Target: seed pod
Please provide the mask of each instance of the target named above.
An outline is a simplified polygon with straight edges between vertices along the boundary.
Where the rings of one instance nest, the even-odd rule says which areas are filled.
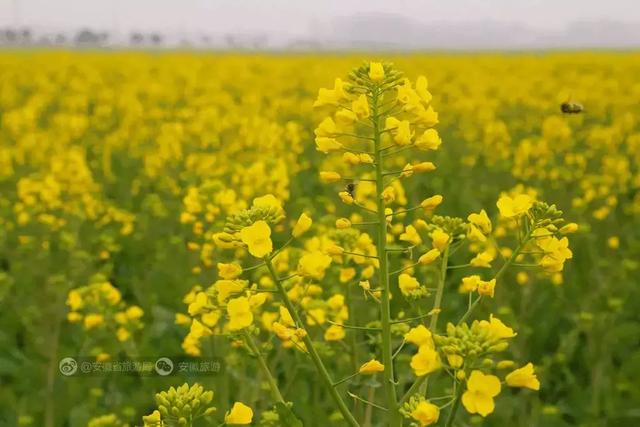
[[[456,335],[455,334],[456,328],[453,324],[449,322],[446,327],[447,335],[452,336]]]
[[[192,411],[191,405],[187,404],[182,408],[181,414],[182,412],[183,416],[187,416],[191,415]]]
[[[442,346],[442,351],[446,354],[456,354],[456,348],[453,346],[444,346],[443,348]]]
[[[162,405],[166,407],[170,407],[171,405],[169,401],[166,397],[161,394],[156,394],[156,402],[158,405]]]
[[[178,397],[175,401],[173,405],[179,409],[180,409],[184,406],[184,402],[182,398],[183,397]]]
[[[508,342],[504,341],[505,342],[501,342],[492,346],[488,349],[489,352],[496,353],[501,352],[507,349],[509,345]]]
[[[500,369],[511,369],[514,365],[515,367],[515,362],[511,360],[504,360],[497,363],[497,368]]]
[[[486,358],[482,360],[482,366],[489,368],[493,366],[494,365],[494,361],[493,360],[489,358]]]
[[[211,402],[213,398],[213,391],[209,391],[202,393],[202,394],[199,399],[202,404],[205,405]]]

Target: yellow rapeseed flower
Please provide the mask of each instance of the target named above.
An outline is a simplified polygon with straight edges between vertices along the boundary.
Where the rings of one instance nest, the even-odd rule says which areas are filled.
[[[370,62],[369,69],[369,77],[372,81],[377,82],[383,80],[385,76],[385,72],[382,63],[378,62]]]
[[[414,247],[422,243],[422,239],[413,225],[408,225],[403,232],[399,237],[400,241],[405,241],[411,243]]]
[[[225,423],[231,425],[246,425],[251,423],[253,419],[253,411],[250,407],[246,405],[241,402],[235,402],[230,411],[227,412],[224,419]]]
[[[512,198],[506,195],[501,197],[497,202],[497,206],[502,216],[508,218],[517,217],[527,212],[532,206],[534,201],[532,197],[526,194],[521,194]]]
[[[250,326],[253,322],[253,315],[250,307],[249,300],[245,297],[238,297],[240,298],[231,299],[227,305],[227,313],[229,317],[228,328],[233,331],[239,330]]]
[[[483,209],[478,213],[474,213],[470,214],[467,218],[469,222],[479,228],[482,233],[486,235],[490,234],[492,230],[492,224],[485,210]]]
[[[235,263],[217,263],[218,272],[219,276],[223,278],[223,279],[232,280],[238,277],[242,272],[242,268],[239,264]]]
[[[440,252],[437,248],[433,248],[421,256],[418,260],[419,263],[423,265],[428,265],[432,263],[440,256]]]
[[[441,195],[436,195],[425,199],[421,202],[421,206],[427,213],[432,211],[443,202],[443,198]]]
[[[304,213],[302,213],[294,227],[292,233],[293,237],[299,237],[303,234],[310,228],[312,224],[312,220],[309,216]]]
[[[437,351],[430,345],[421,345],[417,353],[411,359],[410,365],[416,376],[423,376],[431,373],[437,370],[441,367],[441,362]]]
[[[473,370],[467,382],[467,389],[462,396],[462,401],[463,405],[468,412],[472,414],[479,414],[485,417],[494,411],[495,406],[494,399],[501,391],[501,385],[498,377],[491,375],[486,375],[478,370]]]
[[[515,337],[517,335],[512,328],[508,327],[499,319],[491,314],[489,321],[483,320],[479,322],[479,325],[484,328],[487,328],[491,337],[495,339],[506,339]]]
[[[326,269],[328,268],[332,261],[331,257],[321,252],[317,251],[303,255],[299,261],[298,266],[298,272],[301,276],[310,278],[320,280],[324,277]]]
[[[420,285],[417,279],[406,273],[403,273],[399,275],[398,281],[398,285],[400,289],[402,294],[406,296],[410,295],[413,290],[419,289]]]
[[[87,314],[84,319],[84,325],[85,329],[89,330],[100,326],[104,324],[104,316],[100,314],[96,314],[92,313],[91,314]]]
[[[445,233],[442,229],[438,228],[430,234],[432,241],[433,247],[442,253],[449,243],[450,239],[450,234]]]
[[[424,400],[417,404],[414,410],[410,413],[411,417],[419,423],[421,427],[428,426],[437,422],[439,418],[440,412],[439,407],[427,401]]]
[[[271,230],[269,226],[265,221],[260,220],[249,226],[245,227],[240,230],[240,235],[242,242],[246,244],[250,253],[257,258],[262,258],[272,252],[273,248],[272,242],[270,237],[271,233]]]
[[[508,374],[505,378],[507,385],[511,387],[519,387],[528,388],[536,391],[540,389],[540,383],[536,376],[534,371],[534,367],[532,363],[528,363],[528,364],[521,368],[515,370]]]
[[[368,374],[373,374],[384,371],[384,365],[377,360],[373,359],[363,364],[359,369],[359,373],[367,375]]]
[[[333,324],[325,331],[324,338],[327,341],[338,341],[342,340],[346,336],[344,328],[338,325]]]
[[[415,345],[419,347],[426,346],[434,347],[432,335],[430,331],[423,325],[418,325],[407,332],[404,336],[406,341]]]
[[[496,279],[493,279],[489,281],[479,281],[478,286],[478,293],[479,295],[488,296],[492,298],[494,297],[495,286],[496,284]]]
[[[423,134],[418,137],[415,144],[418,149],[423,150],[438,150],[439,146],[441,145],[442,141],[438,133],[435,129],[427,129]]]

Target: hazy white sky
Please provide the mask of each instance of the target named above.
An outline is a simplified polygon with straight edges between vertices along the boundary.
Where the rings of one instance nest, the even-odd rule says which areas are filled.
[[[214,34],[227,33],[261,32],[271,34],[306,35],[340,17],[368,13],[392,13],[408,17],[427,25],[431,22],[474,22],[487,20],[526,24],[537,29],[560,29],[573,22],[606,20],[629,22],[640,22],[640,0],[391,0],[137,0],[0,0],[0,25],[17,23],[45,29],[76,28],[86,26],[108,30],[128,31],[132,29],[174,31],[201,31]]]

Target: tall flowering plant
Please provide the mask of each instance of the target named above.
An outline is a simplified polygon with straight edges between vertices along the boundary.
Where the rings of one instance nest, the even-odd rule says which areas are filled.
[[[321,181],[339,187],[337,198],[355,211],[329,225],[325,222],[313,223],[311,216],[303,212],[289,229],[282,203],[272,195],[255,198],[250,206],[227,217],[225,228],[210,236],[216,247],[227,249],[233,258],[217,265],[219,279],[208,288],[196,287],[185,297],[188,314],[179,314],[176,320],[190,328],[182,346],[188,354],[200,355],[202,341],[213,335],[227,335],[235,346],[253,356],[266,381],[280,420],[296,426],[295,399],[284,394],[269,364],[270,340],[275,337],[283,347],[302,353],[316,371],[321,384],[348,426],[369,425],[375,410],[392,426],[452,425],[460,408],[483,417],[492,413],[503,386],[536,389],[541,386],[531,362],[518,368],[507,352],[516,332],[494,314],[475,320],[478,307],[489,304],[505,285],[508,269],[515,268],[557,276],[572,256],[566,235],[576,230],[576,224],[565,224],[560,210],[543,202],[523,187],[502,194],[497,202],[498,216],[493,221],[484,209],[463,218],[435,215],[444,196],[430,193],[412,208],[404,188],[408,180],[437,170],[434,162],[416,159],[439,149],[442,142],[436,129],[439,117],[432,106],[427,79],[422,75],[412,82],[390,64],[371,62],[354,69],[345,81],[336,78],[333,89],[321,89],[314,106],[329,112],[315,130],[317,151],[334,155],[326,163],[336,169],[320,171]],[[341,345],[351,360],[352,373],[336,380],[328,357],[332,345]],[[376,399],[374,386],[361,380],[362,376],[381,376],[384,395]],[[465,312],[452,313],[446,302],[457,293],[464,300]],[[451,319],[444,329],[439,321],[444,310]]]

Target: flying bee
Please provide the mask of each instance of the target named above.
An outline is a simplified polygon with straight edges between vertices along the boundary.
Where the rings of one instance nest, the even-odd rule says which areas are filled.
[[[347,184],[346,183],[345,190],[351,197],[355,199],[355,193],[357,184],[354,182],[352,182]]]
[[[560,109],[561,107],[561,112],[567,114],[577,114],[583,112],[584,108],[582,104],[570,101],[566,101],[561,104]]]

